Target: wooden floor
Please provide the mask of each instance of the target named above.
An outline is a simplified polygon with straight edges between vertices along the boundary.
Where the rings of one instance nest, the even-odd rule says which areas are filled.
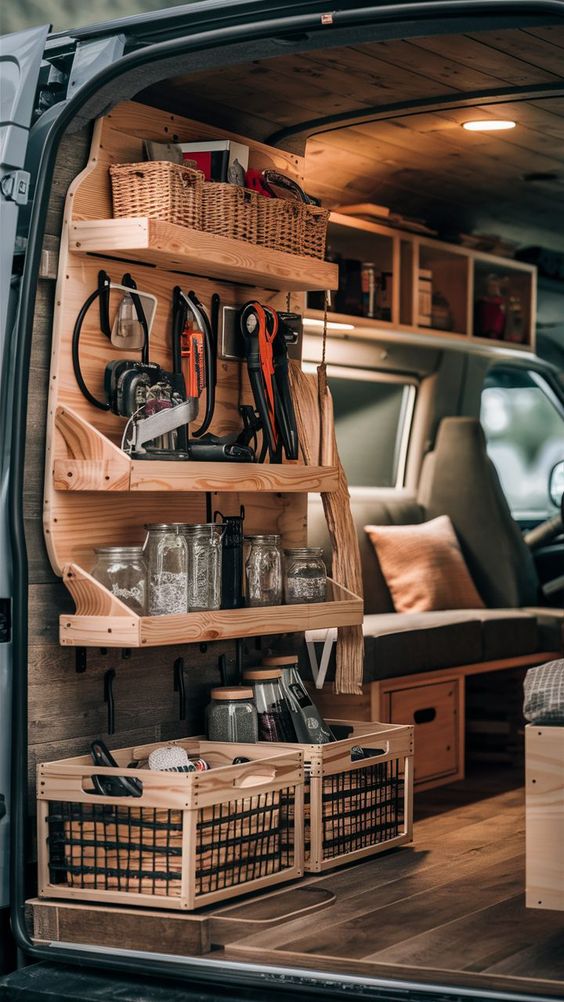
[[[564,997],[564,912],[525,909],[524,902],[524,800],[521,775],[497,769],[471,777],[462,782],[417,796],[414,846],[396,850],[368,862],[313,879],[314,887],[335,893],[334,905],[313,915],[305,916],[232,942],[222,951],[225,958],[353,973],[362,976],[409,979],[478,988],[493,988],[549,997]]]

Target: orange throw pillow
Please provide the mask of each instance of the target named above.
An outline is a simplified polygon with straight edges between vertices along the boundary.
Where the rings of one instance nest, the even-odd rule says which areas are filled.
[[[392,598],[397,613],[409,613],[455,609],[471,609],[484,608],[484,604],[473,582],[465,562],[450,518],[445,515],[420,524],[381,526],[368,525],[364,527],[373,545]]]

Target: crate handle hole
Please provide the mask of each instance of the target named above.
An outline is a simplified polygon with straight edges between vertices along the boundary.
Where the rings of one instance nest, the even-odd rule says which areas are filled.
[[[277,774],[277,770],[274,768],[268,768],[238,777],[233,780],[233,787],[244,788],[262,785],[266,782],[274,780]]]
[[[369,758],[379,757],[388,753],[389,747],[387,743],[386,747],[371,748],[363,747],[356,745],[350,751],[351,762],[363,761]]]
[[[422,724],[431,722],[436,719],[437,713],[436,708],[432,707],[428,707],[414,711],[413,717],[415,724]]]

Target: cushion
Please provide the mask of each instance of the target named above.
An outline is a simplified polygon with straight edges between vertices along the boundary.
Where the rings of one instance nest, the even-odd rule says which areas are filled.
[[[524,683],[524,703],[523,712],[526,719],[535,724],[564,724],[564,660],[557,660],[531,669],[527,672]]]
[[[368,524],[365,528],[375,548],[381,568],[391,594],[396,613],[411,613],[455,609],[481,609],[484,604],[474,585],[465,563],[449,516],[440,516],[430,521],[416,525],[377,526]]]

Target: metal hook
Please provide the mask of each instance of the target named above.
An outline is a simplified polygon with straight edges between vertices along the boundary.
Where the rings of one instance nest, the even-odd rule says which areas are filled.
[[[107,733],[110,735],[115,733],[115,702],[113,690],[113,684],[116,673],[112,667],[106,671],[104,675],[104,701],[107,705],[108,709],[108,718]]]
[[[174,692],[179,692],[179,720],[186,720],[186,709],[184,667],[184,659],[180,657],[175,660],[173,668],[173,686]]]

